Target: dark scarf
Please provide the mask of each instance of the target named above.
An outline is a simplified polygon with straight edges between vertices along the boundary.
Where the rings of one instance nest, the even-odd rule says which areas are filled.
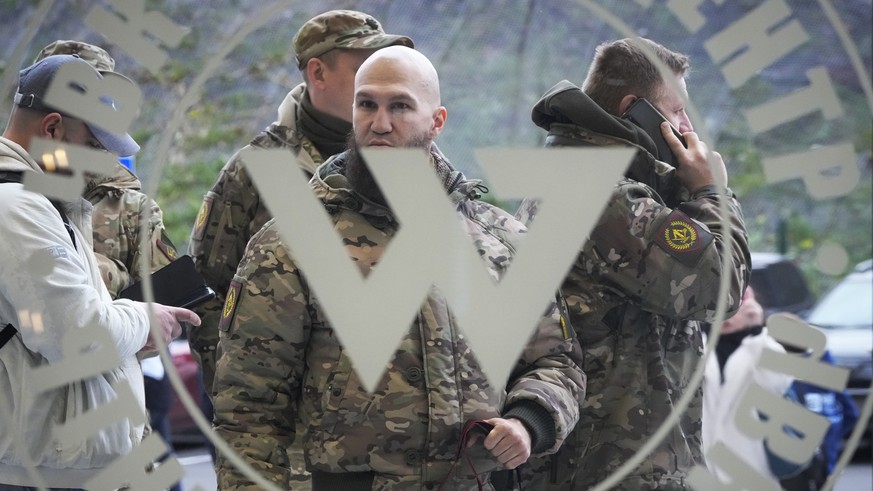
[[[346,148],[346,139],[352,130],[352,124],[339,118],[317,110],[311,103],[308,93],[305,93],[301,100],[300,109],[298,113],[300,129],[304,136],[310,139],[325,160],[331,156],[343,152]]]

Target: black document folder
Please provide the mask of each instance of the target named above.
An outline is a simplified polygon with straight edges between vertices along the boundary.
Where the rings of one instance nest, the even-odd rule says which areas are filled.
[[[195,269],[191,256],[183,255],[151,275],[154,302],[166,305],[186,308],[190,308],[214,297],[216,293],[205,284],[203,277]],[[144,301],[143,284],[138,282],[121,291],[119,297],[139,301]]]

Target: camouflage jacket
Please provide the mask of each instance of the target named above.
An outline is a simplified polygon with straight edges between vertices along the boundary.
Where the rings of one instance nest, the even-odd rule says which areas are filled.
[[[102,277],[113,299],[117,298],[119,292],[134,282],[140,281],[144,275],[159,269],[176,259],[176,251],[172,243],[166,235],[161,210],[155,202],[141,192],[141,184],[137,177],[126,168],[119,164],[114,175],[94,178],[88,181],[83,197],[93,204],[93,229],[94,249]],[[140,234],[141,220],[149,209],[150,215],[146,230],[146,245],[150,250],[150,260],[147,270],[143,271],[140,262],[147,249],[142,247]]]
[[[200,305],[195,310],[201,317],[201,325],[187,334],[192,354],[201,366],[204,384],[210,396],[215,366],[215,351],[218,341],[218,325],[225,294],[241,259],[246,245],[251,237],[271,218],[270,214],[242,163],[240,150],[223,167],[217,180],[205,197],[197,217],[190,243],[189,252],[197,269],[217,294],[214,300]],[[322,163],[321,155],[308,138],[298,131],[298,114],[301,100],[305,93],[305,85],[301,84],[290,91],[279,108],[278,120],[270,125],[250,142],[249,147],[266,148],[287,148],[295,155],[302,170],[309,176],[313,175],[317,166]]]
[[[526,423],[538,419],[554,430],[554,437],[533,438],[534,453],[552,452],[559,446],[577,420],[579,403],[584,394],[584,377],[577,364],[578,351],[572,334],[566,336],[555,313],[543,319],[519,360],[508,386],[492,389],[440,293],[432,289],[372,395],[364,391],[348,357],[303,275],[279,237],[273,220],[252,238],[232,285],[221,326],[221,355],[217,363],[214,402],[216,432],[249,463],[279,486],[287,489],[291,473],[285,451],[297,431],[302,433],[308,471],[315,473],[375,472],[374,489],[400,488],[435,489],[447,478],[445,489],[474,489],[476,481],[463,464],[449,476],[463,424],[472,418],[517,417]],[[352,257],[365,275],[376,263],[399,227],[389,210],[351,191],[342,172],[345,153],[327,161],[312,182]],[[476,243],[483,259],[497,276],[501,275],[513,253],[512,241],[527,230],[506,212],[476,199],[478,182],[467,180],[434,153],[434,162]],[[219,489],[256,489],[252,483],[220,455],[217,462]],[[498,465],[480,445],[478,470],[484,473]],[[298,417],[303,428],[294,428]]]
[[[626,173],[626,178],[617,184],[604,211],[560,288],[585,356],[583,368],[588,378],[587,394],[576,429],[559,453],[545,461],[533,459],[524,471],[533,489],[587,489],[602,481],[636,453],[661,426],[687,388],[692,375],[702,358],[702,342],[699,321],[713,321],[721,277],[728,276],[728,316],[737,309],[750,273],[750,256],[740,205],[728,190],[728,228],[722,228],[717,189],[707,187],[690,196],[687,191],[670,183],[672,168],[654,159],[654,144],[632,124],[607,114],[577,87],[563,81],[544,96],[534,108],[534,122],[548,130],[547,146],[580,145],[634,145],[640,149]],[[702,392],[698,386],[686,412],[651,454],[612,490],[687,489],[686,474],[695,464],[703,462],[701,451]],[[524,200],[516,216],[526,223],[536,215],[536,201]],[[534,472],[548,466],[549,472]],[[721,265],[727,256],[727,268]]]

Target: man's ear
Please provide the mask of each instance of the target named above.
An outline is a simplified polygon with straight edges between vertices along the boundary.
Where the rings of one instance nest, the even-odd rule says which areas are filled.
[[[63,138],[65,129],[64,125],[63,118],[59,113],[53,112],[42,117],[39,124],[39,132],[38,136],[45,138],[59,140],[59,141]]]
[[[623,97],[620,102],[619,107],[618,115],[620,116],[625,113],[631,104],[637,100],[637,96],[632,94],[628,94]]]
[[[324,62],[317,58],[312,58],[307,61],[306,68],[308,83],[320,86],[320,85],[324,83]]]
[[[434,138],[435,137],[440,134],[444,127],[447,117],[447,112],[444,106],[440,106],[434,114],[433,127],[432,129]]]

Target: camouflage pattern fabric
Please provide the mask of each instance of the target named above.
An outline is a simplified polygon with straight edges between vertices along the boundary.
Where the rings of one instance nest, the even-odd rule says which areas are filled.
[[[98,46],[74,40],[57,40],[44,47],[37,55],[33,63],[37,62],[48,56],[60,54],[69,54],[76,55],[88,62],[100,72],[110,72],[114,71],[115,65],[115,60],[109,55],[107,51]]]
[[[177,257],[175,247],[166,235],[162,219],[162,212],[156,203],[141,192],[141,182],[128,169],[119,164],[114,175],[89,179],[83,197],[93,204],[93,246],[103,280],[113,298],[117,298],[120,291],[134,282],[140,281],[144,276],[165,266]],[[140,225],[147,210],[151,212],[147,227],[147,245],[151,259],[146,270],[142,269],[140,262],[147,250],[141,247]]]
[[[192,257],[196,268],[204,277],[207,283],[218,295],[216,299],[198,306],[195,310],[201,317],[201,326],[188,332],[188,337],[192,352],[203,372],[204,385],[210,395],[214,376],[215,352],[218,341],[218,325],[227,290],[249,240],[272,216],[261,199],[239,156],[241,149],[225,164],[217,180],[205,197],[198,214],[190,242],[189,253]],[[296,156],[298,165],[310,177],[323,160],[314,145],[297,130],[296,123],[297,109],[306,89],[302,83],[289,93],[286,102],[292,102],[285,110],[288,114],[280,114],[280,118],[285,124],[274,122],[251,141],[248,147],[265,148],[287,148],[290,152],[289,157]]]
[[[370,15],[362,12],[347,10],[332,10],[319,15],[306,22],[295,35],[293,43],[299,68],[303,67],[309,59],[321,56],[325,53],[334,49],[378,49],[393,45],[401,45],[414,48],[414,42],[406,36],[386,34],[378,21]]]
[[[517,404],[532,403],[545,410],[553,422],[558,437],[544,452],[554,452],[575,423],[585,384],[573,336],[565,336],[555,310],[540,323],[521,357],[506,388],[491,386],[450,312],[445,298],[437,291],[431,291],[406,335],[399,342],[394,358],[370,397],[362,388],[349,359],[292,256],[279,237],[274,222],[269,222],[250,242],[229,293],[221,329],[221,354],[217,365],[214,402],[216,432],[252,466],[277,485],[287,490],[292,474],[285,451],[296,433],[302,434],[307,468],[316,473],[376,472],[373,489],[435,489],[446,479],[445,489],[475,489],[475,481],[462,464],[449,476],[461,429],[468,419],[493,417]],[[343,235],[348,253],[366,275],[376,263],[399,227],[390,211],[348,190],[348,182],[341,172],[344,153],[326,162],[312,183],[331,214],[336,230]],[[462,180],[449,192],[474,239],[482,257],[497,278],[504,272],[513,254],[512,243],[526,230],[506,212],[477,200],[477,182]],[[219,488],[225,490],[256,489],[255,485],[220,455],[217,462]],[[473,449],[477,469],[486,473],[486,489],[492,489],[487,472],[497,466],[481,445]],[[433,153],[435,166],[446,169],[449,165]],[[459,172],[445,172],[447,186]]]
[[[640,172],[651,167],[652,157],[642,147],[627,174],[648,177],[649,183],[628,178],[617,184],[607,205],[561,287],[584,354],[584,370],[588,378],[587,393],[576,429],[556,455],[531,459],[522,469],[524,489],[587,490],[607,478],[642,447],[663,423],[687,388],[689,380],[701,359],[703,347],[699,321],[713,322],[721,277],[728,276],[728,316],[737,309],[750,274],[750,254],[740,205],[728,190],[728,228],[722,228],[718,192],[714,187],[704,188],[689,197],[684,189],[669,198],[677,203],[671,208],[652,187],[661,185],[651,173]],[[613,489],[627,490],[686,490],[686,474],[695,464],[702,463],[701,442],[702,392],[698,387],[688,409],[657,448]],[[604,137],[582,126],[568,132],[566,125],[556,124],[546,143],[554,146],[588,144]],[[524,222],[535,219],[537,201],[524,200],[516,214]],[[728,268],[722,268],[723,257],[728,256]]]
[[[219,335],[218,327],[226,294],[250,238],[272,217],[261,199],[239,156],[242,149],[226,163],[217,180],[205,197],[197,217],[189,247],[196,269],[202,274],[207,283],[217,294],[216,298],[193,309],[201,318],[201,326],[188,330],[188,340],[192,354],[200,366],[207,395],[212,396]],[[297,128],[299,104],[305,94],[305,85],[301,84],[290,91],[279,110],[279,120],[270,125],[250,142],[249,146],[259,148],[288,148],[290,157],[296,156],[297,164],[310,177],[323,160],[317,148]],[[293,461],[295,489],[309,489],[309,478],[304,465],[299,442],[287,450]]]

